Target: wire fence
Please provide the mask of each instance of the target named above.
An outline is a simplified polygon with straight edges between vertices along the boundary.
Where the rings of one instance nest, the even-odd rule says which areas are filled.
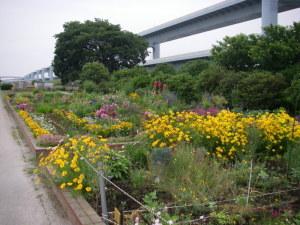
[[[180,221],[175,222],[171,220],[166,220],[165,218],[161,217],[160,213],[157,213],[152,209],[145,205],[136,198],[123,189],[108,178],[101,172],[102,168],[98,169],[87,159],[79,153],[80,157],[96,174],[101,177],[120,192],[132,200],[139,205],[143,209],[129,210],[123,211],[123,213],[138,212],[149,212],[153,217],[153,225],[161,225],[160,220],[166,224],[173,225],[178,224],[190,224],[198,222],[205,221],[213,216],[202,215],[198,218],[192,220],[188,220]],[[166,206],[162,208],[156,209],[158,211],[182,208],[197,207],[213,205],[218,205],[231,202],[236,202],[239,200],[244,198],[248,204],[249,199],[266,197],[267,196],[271,196],[300,190],[300,186],[299,188],[294,188],[290,189],[271,192],[255,195],[250,195],[251,191],[247,190],[247,195],[241,196],[234,198],[215,201],[209,201],[197,204],[188,204],[180,205]],[[108,214],[112,214],[114,212],[105,212],[101,217],[106,223],[110,223],[118,225],[115,221],[108,219]],[[267,207],[271,205],[266,206],[258,207],[259,208]],[[139,225],[138,221],[135,225]],[[99,183],[100,186],[104,184]]]

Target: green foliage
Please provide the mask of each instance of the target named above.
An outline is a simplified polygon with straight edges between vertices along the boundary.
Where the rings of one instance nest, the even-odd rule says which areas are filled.
[[[170,74],[175,74],[176,72],[175,68],[170,64],[157,64],[159,65],[155,66],[154,71],[153,69],[152,74],[154,74],[154,75],[160,72],[163,72],[161,73],[172,75]]]
[[[99,89],[96,83],[90,80],[85,80],[82,85],[83,89],[84,90],[89,93],[96,92],[99,90]]]
[[[151,77],[147,75],[143,76],[137,76],[131,79],[126,88],[126,91],[127,93],[137,91],[135,90],[146,88],[150,88],[151,86]]]
[[[282,104],[283,96],[283,92],[287,85],[284,79],[281,75],[274,75],[269,72],[259,71],[255,71],[250,74],[246,77],[241,80],[234,91],[234,105],[240,107],[244,109],[275,109]]]
[[[113,179],[121,180],[124,179],[128,178],[129,176],[130,161],[122,154],[115,151],[110,151],[109,155],[111,159],[110,161],[109,159],[105,165],[107,169],[107,175]]]
[[[258,36],[252,35],[248,36],[244,34],[240,34],[235,36],[231,37],[226,36],[223,40],[218,42],[218,45],[214,45],[212,51],[212,55],[214,60],[221,65],[228,69],[239,70],[248,70],[253,68],[256,62],[250,57],[249,52],[252,47],[256,44]]]
[[[300,110],[300,79],[296,79],[298,80],[293,80],[290,87],[289,87],[284,91],[285,99],[288,105],[290,110],[292,110],[293,113]]]
[[[14,86],[10,83],[0,83],[0,89],[3,90],[11,90],[13,87]]]
[[[188,73],[193,76],[197,76],[198,75],[204,70],[208,68],[210,62],[206,60],[202,60],[202,59],[200,60],[196,60],[188,62],[182,65],[179,71],[179,73]]]
[[[109,72],[105,66],[101,63],[97,62],[93,62],[89,63],[86,63],[83,67],[80,73],[80,78],[82,81],[89,80],[90,80],[96,83],[97,84],[108,81],[109,77]]]
[[[196,85],[197,91],[203,93],[205,92],[210,93],[214,93],[218,90],[220,82],[226,75],[228,72],[228,70],[227,70],[222,67],[212,64],[206,70],[202,71],[196,79]]]
[[[214,211],[216,212],[213,212],[209,215],[213,218],[212,219],[209,224],[210,225],[232,225],[236,224],[240,217],[239,215],[231,215],[228,213],[224,211],[218,211],[220,212]]]
[[[114,80],[118,80],[129,79],[138,76],[144,76],[148,75],[148,72],[146,68],[144,67],[138,66],[136,66],[132,68],[119,69],[121,70],[114,71],[114,73],[112,75]]]
[[[167,221],[175,221],[179,218],[176,216],[171,216],[167,211],[163,210],[164,206],[158,199],[156,191],[146,194],[145,197],[143,199],[144,203],[147,207],[147,208],[152,210],[152,213],[149,213],[145,214],[144,218],[150,223],[152,218],[153,218],[153,213],[156,214],[159,212],[161,218],[163,218],[163,222],[162,220],[159,221],[163,224],[161,225],[169,225],[169,223],[164,222]]]
[[[82,67],[88,62],[101,62],[107,67],[110,72],[122,68],[129,68],[133,67],[144,60],[147,55],[147,47],[148,45],[142,37],[126,31],[122,31],[119,25],[114,25],[104,20],[96,19],[93,21],[86,21],[83,23],[77,21],[69,22],[64,24],[64,31],[56,35],[55,55],[53,64],[55,74],[61,79],[63,84],[66,84],[67,82],[77,80]]]
[[[132,186],[136,189],[141,189],[147,186],[147,184],[149,181],[148,177],[149,175],[147,171],[143,169],[132,169],[130,173],[130,180],[132,184]]]
[[[232,99],[233,98],[232,94],[235,89],[236,89],[238,84],[240,80],[248,76],[248,73],[246,72],[238,72],[227,70],[223,75],[215,92],[216,93],[225,97],[225,98],[228,102],[230,107],[231,105],[231,108],[233,104]]]
[[[242,34],[232,37],[226,37],[216,45],[213,47],[212,51],[213,59],[221,65],[229,69],[238,70],[262,69],[272,71],[279,71],[300,61],[300,23],[294,23],[293,26],[288,27],[278,26],[272,26],[265,28],[263,35],[246,35]]]
[[[186,202],[193,203],[205,202],[216,199],[219,196],[229,196],[236,191],[232,173],[229,169],[224,169],[215,161],[210,160],[204,156],[205,152],[200,149],[195,149],[190,146],[179,146],[173,154],[172,160],[165,166],[152,165],[152,170],[156,170],[159,176],[159,186],[161,189],[171,193],[175,200],[182,203]]]
[[[300,24],[295,24],[290,27],[276,26],[272,26],[264,28],[264,35],[261,35],[257,42],[250,51],[251,58],[258,64],[260,68],[267,70],[273,71],[277,71],[285,68],[299,61],[300,57],[300,45],[299,38],[300,28]]]
[[[115,90],[124,90],[128,93],[134,91],[135,91],[135,84],[133,84],[132,79],[134,79],[134,78],[138,80],[142,77],[146,77],[147,80],[148,76],[148,72],[146,68],[138,66],[128,69],[123,69],[115,71],[112,75],[112,83],[113,81],[112,89]]]
[[[299,143],[297,143],[289,146],[289,148],[286,154],[285,155],[285,159],[287,160],[288,164],[289,171],[288,171],[291,175],[292,178],[297,182],[299,182],[300,180],[300,148]]]
[[[134,145],[130,145],[126,146],[125,151],[125,153],[127,157],[130,161],[132,166],[135,168],[147,168],[148,163],[147,160],[148,154],[148,150],[146,146],[141,144],[138,144]]]
[[[171,75],[167,82],[168,86],[168,87],[171,91],[175,92],[177,96],[188,103],[193,102],[191,101],[196,101],[198,98],[197,94],[198,94],[195,87],[195,82],[194,77],[186,73],[181,73],[172,76]]]
[[[68,105],[68,109],[76,114],[77,116],[82,117],[89,116],[93,115],[98,108],[98,104],[94,105],[87,102],[82,102],[77,101],[73,102]]]
[[[205,92],[202,96],[201,102],[201,106],[206,109],[214,107],[220,109],[224,108],[228,103],[228,102],[223,96],[217,95],[213,95],[206,93]]]
[[[54,108],[53,105],[45,103],[41,102],[43,103],[38,103],[36,106],[35,110],[37,113],[41,113],[43,114],[47,113],[51,113]]]
[[[287,81],[288,82],[290,83],[295,80],[300,79],[300,63],[298,63],[293,65],[292,65],[281,71],[280,72],[284,77]]]

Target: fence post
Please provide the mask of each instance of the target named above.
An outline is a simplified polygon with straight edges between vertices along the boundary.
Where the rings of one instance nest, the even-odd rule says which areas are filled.
[[[108,224],[106,219],[108,219],[107,206],[106,196],[105,187],[105,181],[103,177],[104,175],[103,167],[103,163],[101,162],[99,162],[98,165],[100,169],[99,172],[98,176],[99,178],[99,182],[100,192],[101,202],[102,216],[104,219],[105,224]]]
[[[250,170],[249,176],[248,187],[247,196],[246,203],[247,207],[249,203],[249,199],[251,191],[251,183],[252,179],[253,167],[253,159],[251,159]]]

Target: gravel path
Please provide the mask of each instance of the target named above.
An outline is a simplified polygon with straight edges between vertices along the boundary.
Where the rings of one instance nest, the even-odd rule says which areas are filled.
[[[20,137],[13,120],[8,114],[4,107],[3,101],[0,95],[0,225],[70,225],[60,206],[52,195],[48,188],[41,183],[38,176],[33,174],[34,164],[32,152],[24,145]]]

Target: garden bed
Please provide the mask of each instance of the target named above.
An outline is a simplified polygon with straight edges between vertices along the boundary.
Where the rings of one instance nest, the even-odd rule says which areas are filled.
[[[204,110],[187,108],[180,111],[158,108],[155,103],[163,104],[159,94],[150,97],[146,95],[132,100],[130,96],[86,96],[81,93],[75,93],[71,96],[67,96],[68,101],[76,105],[75,109],[65,102],[63,97],[58,98],[56,93],[43,92],[28,95],[31,113],[42,113],[41,118],[51,117],[58,127],[68,133],[69,137],[47,156],[43,157],[40,165],[50,168],[51,175],[62,190],[67,189],[86,198],[100,215],[103,207],[100,203],[98,175],[100,161],[104,166],[104,177],[107,182],[106,191],[108,208],[110,219],[114,219],[113,212],[115,208],[124,213],[124,224],[131,224],[138,216],[142,223],[150,223],[153,218],[159,218],[165,225],[166,221],[178,222],[196,220],[195,223],[220,224],[223,218],[225,224],[257,224],[253,222],[269,219],[279,220],[290,219],[299,212],[299,178],[297,174],[297,156],[300,133],[300,124],[284,111],[253,113],[244,114],[225,110]],[[132,123],[130,130],[125,129],[120,125],[123,121]],[[24,98],[21,92],[13,101]],[[149,106],[155,108],[147,108],[145,102],[152,102]],[[92,111],[82,112],[82,108],[88,108]],[[273,214],[279,215],[273,218]]]

